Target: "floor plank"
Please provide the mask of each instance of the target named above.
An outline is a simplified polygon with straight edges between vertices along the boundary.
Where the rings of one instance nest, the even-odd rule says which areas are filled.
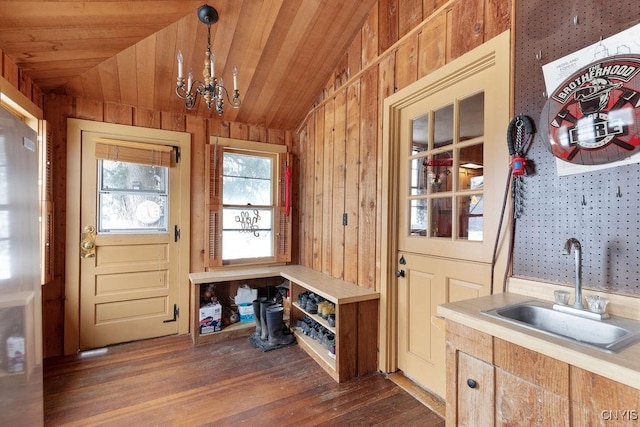
[[[296,345],[264,353],[253,348],[245,337],[233,338],[220,343],[193,347],[189,336],[173,336],[109,347],[100,351],[46,360],[44,370],[44,404],[45,426],[120,426],[125,425],[148,426],[248,425],[253,426],[407,426],[444,427],[444,420],[384,376],[375,374],[338,384]]]

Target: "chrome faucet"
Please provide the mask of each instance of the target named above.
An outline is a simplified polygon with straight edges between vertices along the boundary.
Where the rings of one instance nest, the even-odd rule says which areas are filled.
[[[575,256],[575,301],[573,307],[577,309],[584,309],[584,306],[582,302],[582,278],[581,245],[579,241],[575,238],[571,238],[566,241],[562,253],[564,255],[569,255],[571,252],[571,248],[573,245]]]

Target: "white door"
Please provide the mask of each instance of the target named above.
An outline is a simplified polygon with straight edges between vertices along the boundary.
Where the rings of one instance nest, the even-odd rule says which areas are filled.
[[[508,121],[508,68],[499,71],[505,75],[500,78],[494,66],[486,63],[468,74],[452,68],[449,74],[434,82],[432,88],[425,96],[406,105],[399,112],[398,141],[398,217],[396,266],[398,274],[397,287],[397,366],[407,377],[444,398],[445,392],[445,346],[443,322],[437,317],[437,306],[443,303],[490,294],[491,263],[508,169],[508,160],[505,134]]]
[[[79,283],[78,298],[78,348],[82,350],[124,342],[186,332],[180,325],[188,322],[189,310],[183,294],[188,295],[188,275],[182,254],[188,253],[189,227],[184,228],[184,188],[180,162],[176,162],[177,143],[169,141],[147,140],[139,137],[98,132],[82,131],[80,139],[80,175],[78,217],[79,235],[75,235],[75,243],[79,242],[77,254]]]

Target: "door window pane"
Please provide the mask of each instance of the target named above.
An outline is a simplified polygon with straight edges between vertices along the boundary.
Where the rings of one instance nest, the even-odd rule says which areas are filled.
[[[472,195],[470,196],[466,196],[458,197],[459,227],[458,238],[475,241],[483,241],[483,195]]]
[[[414,199],[410,201],[410,227],[409,234],[412,235],[426,236],[427,226],[427,207],[428,199]]]
[[[125,162],[105,160],[100,160],[101,164],[100,185],[100,190],[107,191],[118,191],[118,190],[162,193],[166,192],[167,173],[168,168],[164,167]]]
[[[411,184],[410,195],[419,195],[426,194],[428,186],[429,181],[428,168],[428,157],[419,157],[411,160]]]
[[[482,188],[482,180],[474,179],[479,177],[482,178],[483,174],[484,161],[483,158],[483,144],[477,144],[470,146],[459,149],[459,172],[458,189],[461,190],[475,189]]]
[[[453,105],[449,105],[435,111],[434,118],[434,142],[433,147],[438,148],[453,144],[453,116]]]
[[[430,193],[438,193],[452,191],[453,182],[452,178],[453,164],[453,152],[450,151],[445,152],[429,156],[428,162]]]
[[[127,232],[148,233],[167,232],[168,190],[167,186],[168,168],[164,167],[106,160],[98,160],[98,232],[105,233],[118,233]]]
[[[459,121],[460,141],[466,141],[466,140],[482,136],[484,133],[484,93],[482,92],[461,100],[459,106]]]
[[[428,149],[429,131],[429,114],[424,115],[412,120],[412,154],[416,154],[420,152],[426,151]]]
[[[432,237],[452,237],[452,202],[450,197],[445,198],[437,198],[431,199],[431,233]]]

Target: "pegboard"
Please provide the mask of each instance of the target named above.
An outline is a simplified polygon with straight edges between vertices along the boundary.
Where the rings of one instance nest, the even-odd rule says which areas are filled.
[[[640,163],[569,176],[557,176],[555,158],[545,147],[537,133],[527,157],[535,163],[536,174],[525,178],[525,212],[516,222],[513,259],[513,275],[548,282],[574,285],[574,255],[561,255],[566,239],[573,237],[579,240],[582,246],[583,280],[584,288],[618,294],[640,296]],[[628,0],[611,2],[590,0],[567,0],[561,2],[546,0],[516,1],[515,68],[515,113],[530,116],[539,128],[540,115],[546,100],[542,66],[548,63],[640,23],[640,6],[637,0]]]

